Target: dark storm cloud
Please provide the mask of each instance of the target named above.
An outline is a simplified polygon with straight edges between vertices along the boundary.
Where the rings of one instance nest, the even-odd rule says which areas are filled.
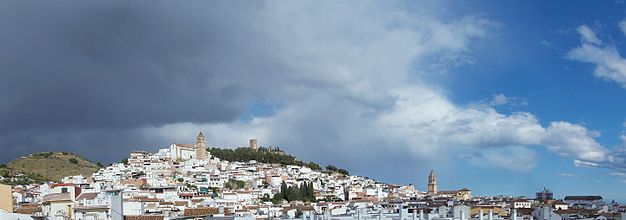
[[[20,3],[4,3],[1,14],[0,65],[2,106],[0,116],[2,121],[0,131],[31,128],[86,127],[133,127],[148,124],[159,124],[186,121],[205,122],[231,120],[240,112],[242,103],[237,88],[213,83],[219,73],[207,66],[219,59],[220,54],[209,52],[216,51],[225,44],[226,36],[220,36],[223,28],[210,22],[213,17],[175,5],[140,6],[129,4],[75,2],[78,4],[48,5]],[[172,16],[177,8],[184,16]]]
[[[231,3],[226,7],[220,3],[202,2],[180,4],[176,2],[152,2],[148,5],[122,1],[90,2],[81,1],[60,3],[55,2],[3,1],[0,6],[0,99],[0,145],[15,152],[21,146],[27,148],[13,154],[27,153],[37,148],[36,144],[47,144],[45,149],[68,148],[67,144],[82,144],[79,140],[68,141],[64,138],[48,144],[33,139],[44,133],[57,134],[61,137],[82,130],[98,131],[107,133],[140,127],[183,122],[207,123],[231,121],[239,116],[250,99],[261,92],[247,81],[248,76],[281,69],[272,64],[270,56],[265,55],[261,36],[257,37],[254,28],[241,26],[253,24],[255,5]],[[95,145],[110,146],[99,139]],[[16,155],[0,157],[4,161]],[[129,143],[121,141],[116,141],[115,145]]]

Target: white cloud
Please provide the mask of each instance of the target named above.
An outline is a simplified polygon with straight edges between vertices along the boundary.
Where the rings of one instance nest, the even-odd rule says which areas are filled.
[[[594,162],[584,161],[576,159],[574,161],[574,165],[577,167],[590,167],[594,168],[597,167],[601,167],[602,165],[602,164]]]
[[[419,143],[445,151],[447,146],[455,146],[459,145],[481,147],[504,147],[514,145],[525,145],[539,143],[541,137],[545,132],[533,115],[526,113],[515,113],[511,115],[500,114],[495,109],[488,107],[466,108],[457,106],[436,91],[424,86],[420,87],[410,87],[398,92],[396,96],[397,100],[393,109],[378,119],[378,126],[389,129],[389,133],[398,138],[410,138]],[[434,149],[416,149],[430,152]]]
[[[585,162],[603,162],[608,160],[607,153],[608,155],[608,150],[594,140],[595,137],[599,136],[599,133],[591,131],[580,125],[573,124],[566,122],[552,122],[547,129],[547,136],[543,144],[547,145],[550,150],[562,156],[577,158]]]
[[[626,33],[626,19],[622,20],[620,23],[619,21],[619,26],[621,30],[625,35]]]
[[[581,40],[583,43],[602,44],[602,41],[597,38],[593,30],[587,26],[586,25],[582,25],[578,27],[577,30],[581,36]]]
[[[607,174],[611,176],[622,177],[626,177],[626,173],[624,172],[611,172]]]
[[[500,106],[507,105],[510,107],[523,107],[528,106],[528,102],[525,98],[513,97],[505,96],[504,94],[500,93],[501,94],[497,94],[493,95],[492,99],[487,102],[488,105],[496,107],[496,106]]]
[[[594,75],[600,78],[613,81],[619,83],[622,87],[626,88],[626,59],[622,58],[617,49],[612,45],[603,44],[596,36],[594,32],[590,28],[585,25],[581,25],[578,29],[581,36],[581,44],[580,46],[569,51],[567,57],[570,59],[593,64],[595,65]]]
[[[506,104],[510,102],[510,98],[505,96],[502,94],[496,94],[498,95],[494,95],[493,98],[490,102],[491,105],[495,106],[502,105]]]

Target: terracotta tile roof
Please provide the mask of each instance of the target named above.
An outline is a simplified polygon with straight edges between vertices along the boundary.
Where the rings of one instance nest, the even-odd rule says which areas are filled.
[[[184,210],[183,216],[187,217],[192,216],[206,216],[210,215],[219,214],[219,210],[218,208],[208,207],[204,207],[200,208],[188,208]]]
[[[74,210],[81,211],[102,211],[109,210],[109,208],[105,205],[94,205],[92,206],[78,206],[74,207]]]
[[[50,186],[53,188],[61,186],[74,186],[74,184],[72,183],[55,183]]]
[[[41,205],[40,204],[32,203],[22,203],[24,204],[20,204],[19,207],[24,208],[41,208]]]
[[[164,218],[164,216],[148,215],[142,215],[140,216],[124,216],[124,220],[163,220]]]
[[[96,192],[84,192],[80,194],[76,199],[76,200],[80,200],[84,199],[88,200],[92,200],[98,196],[96,195],[100,194]]]
[[[51,193],[53,194],[49,194],[43,197],[43,201],[45,202],[62,201],[71,201],[71,197],[70,193]]]
[[[23,204],[22,207],[16,209],[14,212],[20,214],[27,214],[31,215],[37,213],[37,212],[41,212],[42,210],[40,205],[31,205],[31,204],[24,206]]]
[[[185,206],[189,203],[186,201],[176,201],[174,202],[176,206]]]

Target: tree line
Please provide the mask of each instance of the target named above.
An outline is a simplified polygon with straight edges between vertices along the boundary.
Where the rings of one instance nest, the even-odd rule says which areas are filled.
[[[297,186],[289,186],[283,181],[280,188],[280,192],[277,193],[273,196],[272,201],[275,204],[277,204],[284,200],[288,202],[294,201],[298,201],[311,202],[315,201],[315,197],[314,190],[312,182],[304,182]]]
[[[322,171],[323,169],[319,164],[312,162],[307,163],[299,160],[295,157],[287,154],[261,150],[258,151],[247,147],[241,147],[234,149],[212,148],[207,149],[212,155],[218,158],[229,161],[246,162],[252,160],[262,163],[289,165],[306,166],[313,170]],[[340,173],[346,175],[350,175],[346,169],[339,168],[333,165],[329,165],[325,167],[327,172],[334,173]]]
[[[253,149],[245,147],[239,147],[241,148],[234,149],[210,148],[208,150],[212,155],[224,160],[230,161],[245,162],[252,160],[262,163],[269,163],[287,165],[307,166],[313,170],[323,170],[319,164],[312,162],[306,163],[299,160],[295,157],[290,155],[285,154],[281,154],[268,151],[257,151]]]

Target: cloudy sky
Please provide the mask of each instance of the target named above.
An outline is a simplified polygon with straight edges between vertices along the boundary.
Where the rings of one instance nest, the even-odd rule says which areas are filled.
[[[98,2],[92,1],[33,2],[18,0],[0,2],[0,144],[0,163],[36,151],[70,151],[79,153],[94,161],[109,163],[122,159],[133,149],[155,151],[174,142],[192,142],[199,131],[205,132],[209,146],[233,147],[246,145],[248,138],[257,138],[262,146],[277,146],[302,159],[346,168],[353,173],[392,183],[415,184],[418,189],[425,189],[427,173],[431,168],[437,171],[441,189],[469,188],[482,195],[506,194],[531,196],[543,187],[551,188],[558,196],[573,194],[599,194],[611,199],[626,200],[626,68],[626,5],[623,1],[571,1],[545,3],[540,1],[501,2],[497,1],[331,1],[203,1]]]

